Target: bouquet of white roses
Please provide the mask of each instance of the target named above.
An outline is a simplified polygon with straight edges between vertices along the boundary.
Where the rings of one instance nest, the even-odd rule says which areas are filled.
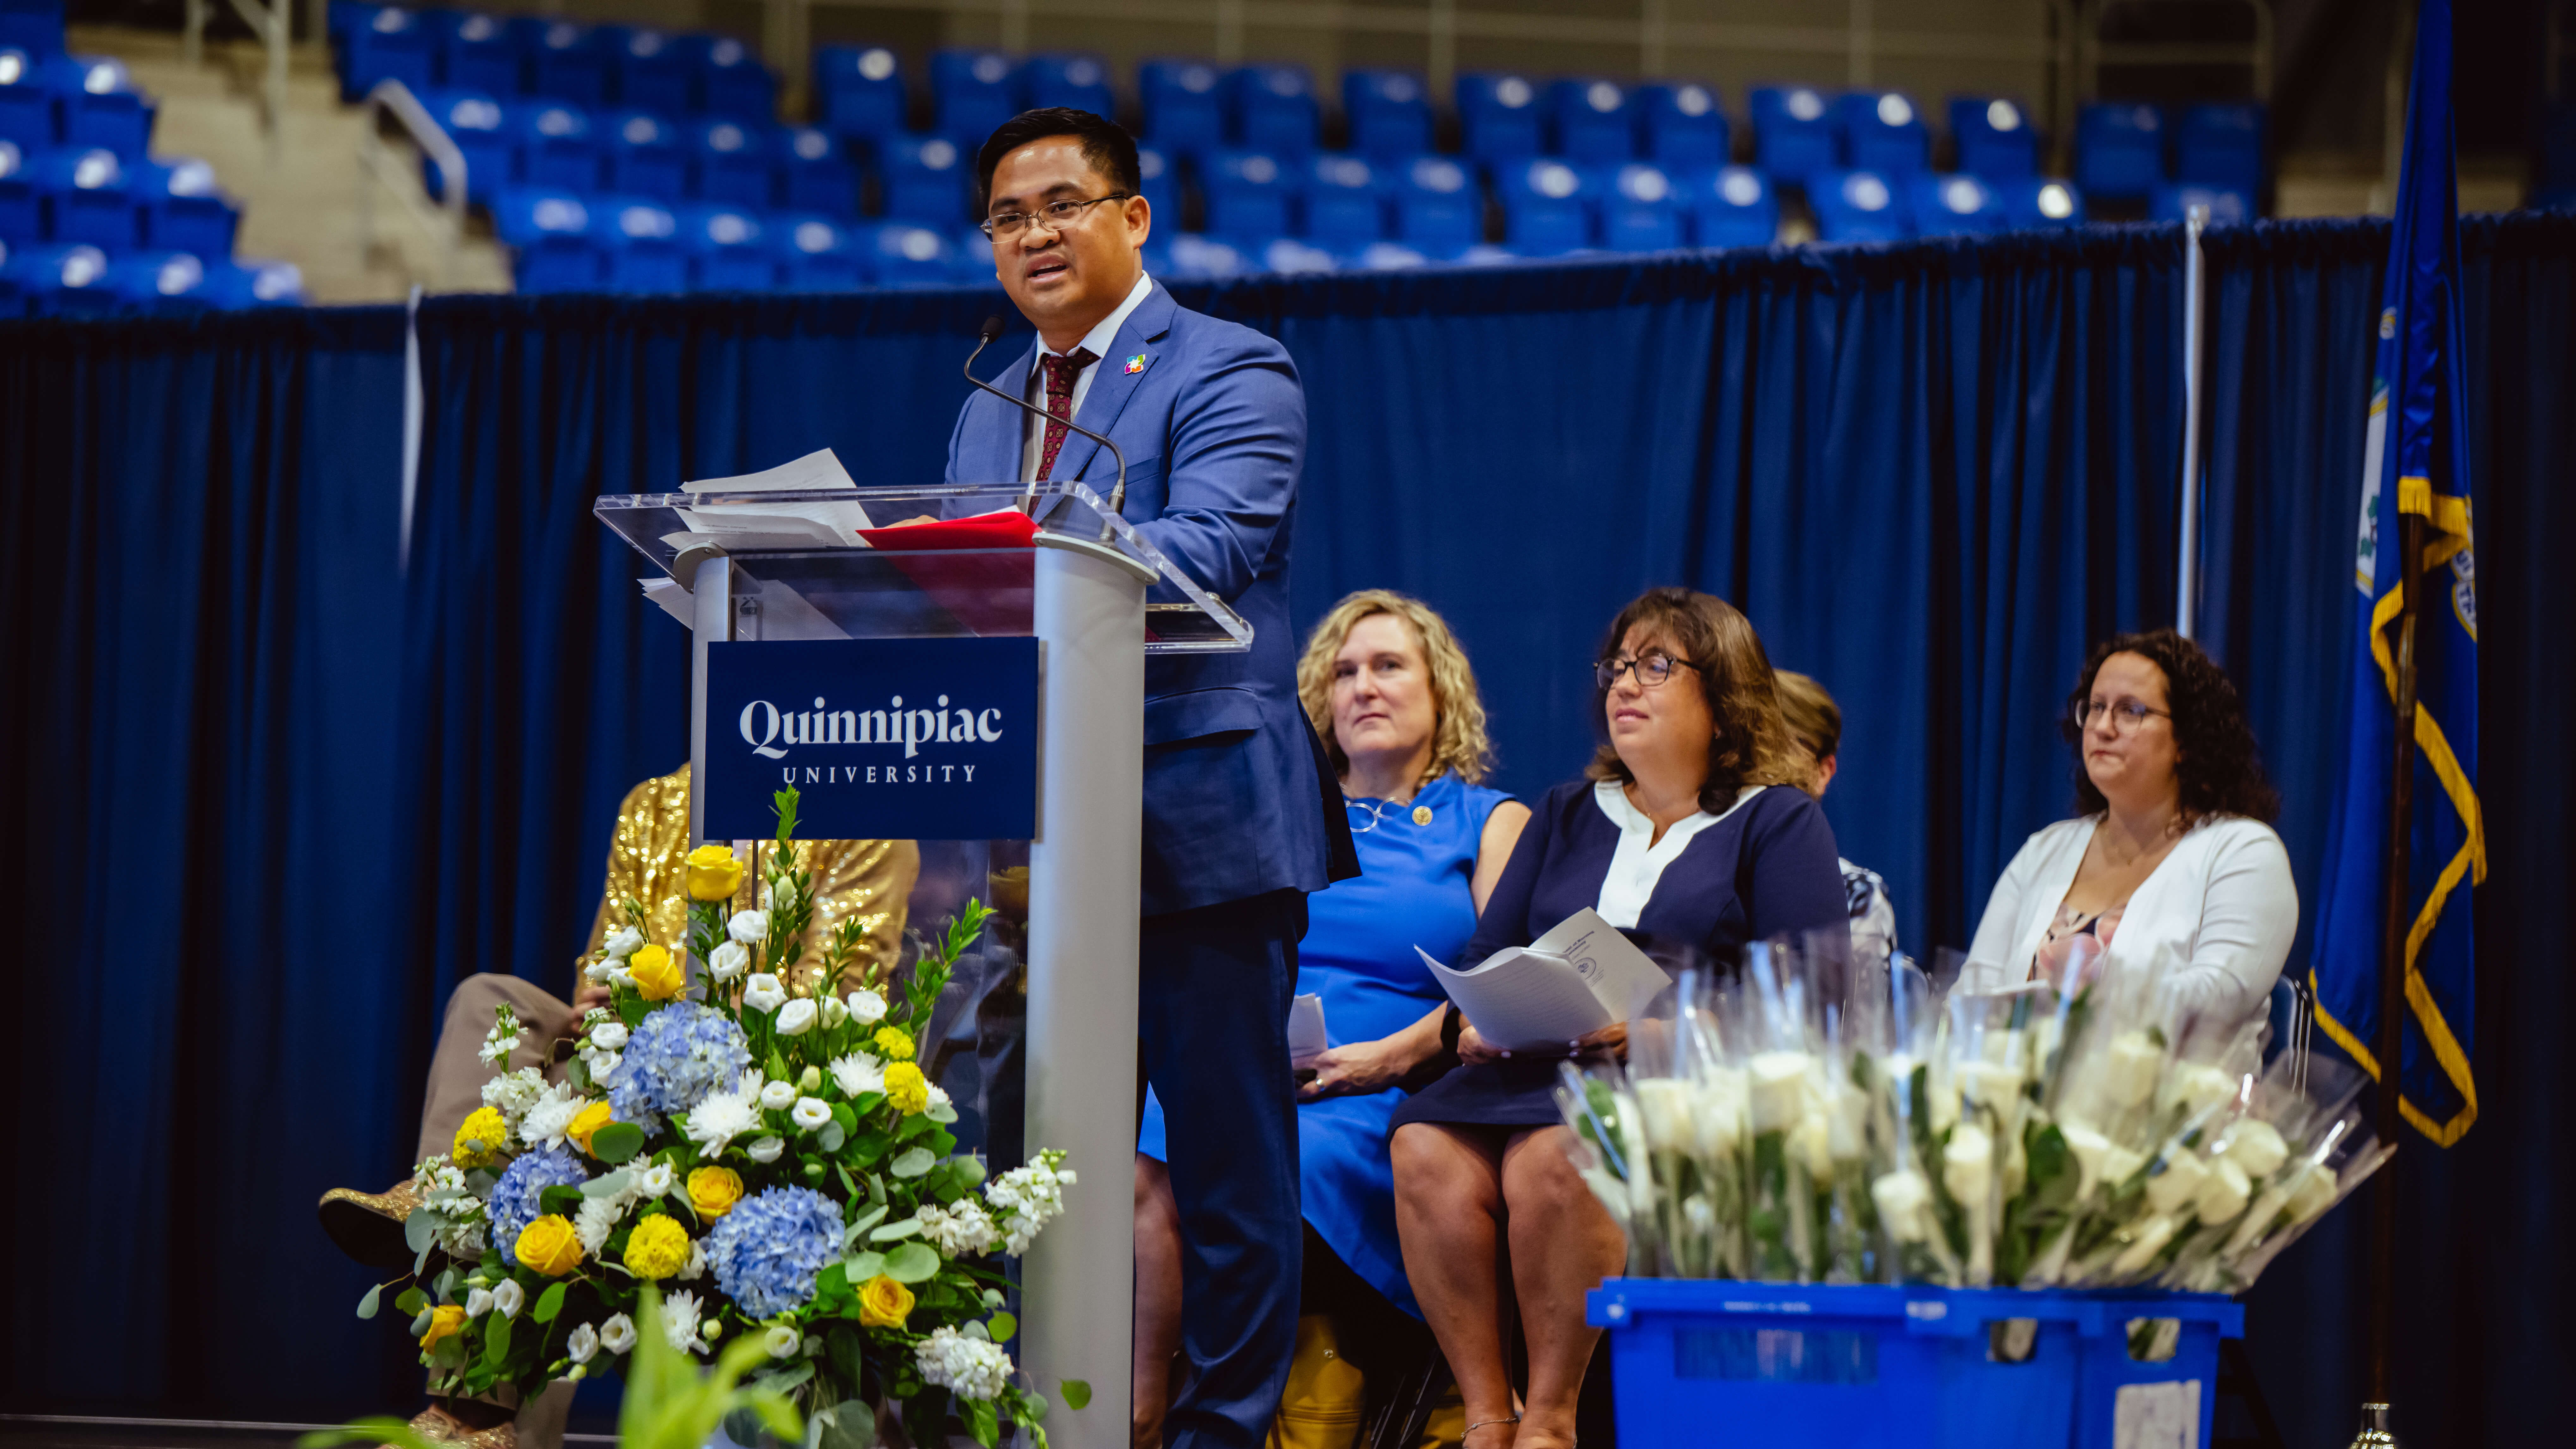
[[[979,935],[988,912],[973,902],[897,985],[875,974],[844,996],[843,969],[859,943],[860,925],[847,921],[814,953],[802,939],[812,919],[812,879],[793,865],[797,793],[779,792],[777,848],[768,852],[763,908],[729,913],[745,868],[724,845],[700,846],[685,862],[690,908],[685,942],[647,940],[639,902],[587,972],[612,1000],[588,1015],[562,1081],[528,1068],[493,1079],[446,1156],[420,1164],[425,1203],[406,1221],[417,1279],[397,1297],[439,1392],[476,1396],[508,1383],[524,1394],[618,1366],[636,1347],[639,1294],[661,1289],[659,1324],[671,1349],[701,1358],[715,1345],[754,1334],[767,1353],[753,1388],[788,1394],[825,1424],[896,1407],[916,1440],[944,1443],[951,1411],[981,1445],[995,1445],[1006,1420],[1043,1447],[1047,1400],[1017,1371],[1005,1346],[1017,1332],[996,1253],[1018,1254],[1057,1215],[1074,1176],[1052,1150],[990,1180],[979,1158],[954,1155],[956,1110],[915,1060],[921,1035],[959,954]],[[484,1053],[504,1061],[523,1029],[503,1007]],[[1079,1409],[1089,1388],[1068,1380],[1059,1394]],[[683,956],[702,968],[693,986]]]

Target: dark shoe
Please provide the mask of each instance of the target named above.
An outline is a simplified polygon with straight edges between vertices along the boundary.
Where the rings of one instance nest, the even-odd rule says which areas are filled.
[[[324,1194],[316,1207],[322,1228],[345,1254],[365,1266],[389,1272],[409,1271],[416,1257],[405,1240],[405,1222],[421,1201],[415,1181],[406,1180],[377,1195],[344,1188],[334,1189]]]

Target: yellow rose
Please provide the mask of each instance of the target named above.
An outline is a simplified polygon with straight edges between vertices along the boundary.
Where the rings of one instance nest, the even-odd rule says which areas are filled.
[[[520,1234],[514,1246],[514,1253],[520,1263],[545,1276],[560,1277],[570,1272],[583,1260],[583,1248],[572,1224],[560,1214],[547,1214],[534,1219]]]
[[[690,1240],[681,1225],[670,1216],[657,1214],[644,1219],[633,1229],[624,1253],[624,1265],[640,1279],[657,1280],[671,1276],[686,1265],[690,1257]]]
[[[642,946],[629,959],[630,976],[638,992],[648,1000],[669,1001],[680,996],[686,985],[685,973],[670,952],[658,944]]]
[[[911,1060],[915,1054],[915,1045],[908,1033],[894,1026],[880,1027],[872,1039],[880,1054],[885,1060],[898,1062]]]
[[[591,1151],[591,1141],[594,1133],[612,1121],[610,1105],[604,1101],[593,1101],[581,1109],[565,1127],[565,1135],[587,1153]]]
[[[731,1168],[710,1165],[696,1168],[687,1179],[688,1195],[693,1208],[702,1221],[720,1218],[730,1211],[744,1196],[743,1182]]]
[[[915,1296],[904,1284],[881,1274],[868,1279],[859,1290],[862,1327],[902,1328],[915,1303]]]
[[[692,851],[685,861],[686,884],[691,899],[702,902],[727,900],[735,895],[743,874],[743,866],[734,857],[729,846],[708,843]]]
[[[497,1165],[505,1154],[510,1138],[507,1121],[497,1109],[487,1106],[473,1111],[460,1126],[453,1141],[450,1158],[457,1167],[468,1170]]]
[[[884,1090],[887,1101],[902,1113],[911,1114],[924,1111],[928,1103],[928,1084],[920,1068],[908,1062],[899,1062],[886,1067],[884,1074]]]
[[[419,1341],[425,1352],[442,1340],[460,1333],[467,1317],[463,1305],[450,1303],[437,1306],[433,1311],[428,1329]]]

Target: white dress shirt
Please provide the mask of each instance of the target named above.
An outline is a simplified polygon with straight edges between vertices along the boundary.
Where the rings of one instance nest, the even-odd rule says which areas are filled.
[[[1667,827],[1660,841],[1654,838],[1654,822],[1627,799],[1621,781],[1605,780],[1595,784],[1594,797],[1599,809],[1620,829],[1620,839],[1594,909],[1611,927],[1634,930],[1666,867],[1679,857],[1697,834],[1721,821],[1766,787],[1756,785],[1743,788],[1734,803],[1722,815],[1699,810]]]
[[[1105,363],[1118,332],[1135,309],[1152,293],[1153,281],[1149,275],[1142,275],[1122,303],[1079,341],[1076,350],[1086,350]],[[1046,419],[1024,413],[1023,481],[1035,481],[1042,456]],[[1070,400],[1070,417],[1079,422],[1081,409],[1101,364],[1097,361],[1077,374]],[[1023,396],[1041,410],[1046,406],[1046,371],[1042,363],[1032,363]],[[1037,346],[1039,357],[1062,355],[1047,346],[1042,335]]]

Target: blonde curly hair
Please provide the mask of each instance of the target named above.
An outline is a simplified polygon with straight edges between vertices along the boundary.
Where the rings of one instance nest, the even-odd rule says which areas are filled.
[[[1472,667],[1446,622],[1421,601],[1387,589],[1358,590],[1339,601],[1312,630],[1296,674],[1301,703],[1326,749],[1337,778],[1347,773],[1351,764],[1334,732],[1330,706],[1335,660],[1353,628],[1362,620],[1382,613],[1406,622],[1423,654],[1435,711],[1433,758],[1420,784],[1426,784],[1451,771],[1470,784],[1482,781],[1491,769],[1493,752]]]

